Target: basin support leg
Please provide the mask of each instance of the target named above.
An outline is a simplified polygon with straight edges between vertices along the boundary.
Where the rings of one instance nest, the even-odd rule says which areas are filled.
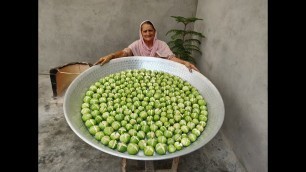
[[[179,157],[177,157],[173,159],[171,170],[173,172],[177,172],[179,161]]]
[[[121,170],[122,172],[126,172],[126,159],[124,158],[122,158],[121,165]]]
[[[177,158],[173,158],[172,163],[171,169],[159,169],[155,170],[154,168],[154,164],[152,160],[151,161],[149,160],[145,161],[145,170],[141,170],[138,172],[177,172],[179,161],[179,157],[175,157]],[[121,163],[121,170],[122,172],[126,172],[126,168],[127,162],[125,158],[122,158]]]

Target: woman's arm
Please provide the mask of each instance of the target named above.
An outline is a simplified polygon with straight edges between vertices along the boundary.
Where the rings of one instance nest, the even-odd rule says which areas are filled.
[[[108,62],[112,59],[117,58],[129,56],[132,56],[133,55],[131,49],[129,48],[125,48],[125,49],[117,51],[117,52],[109,54],[100,58],[94,65],[100,64],[101,66]]]
[[[172,57],[168,59],[179,63],[180,63],[184,65],[188,68],[190,72],[192,72],[192,68],[193,69],[199,72],[200,72],[193,64],[187,61],[180,59],[176,57]]]
[[[184,65],[188,68],[190,72],[192,72],[192,68],[193,69],[199,72],[199,71],[193,64],[189,62],[176,57],[175,56],[175,55],[170,48],[167,43],[163,41],[159,41],[159,42],[161,46],[160,46],[158,51],[156,51],[157,56],[160,57],[164,58],[180,63]]]

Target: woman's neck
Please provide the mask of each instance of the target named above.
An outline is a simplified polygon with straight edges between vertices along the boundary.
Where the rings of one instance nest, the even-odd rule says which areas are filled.
[[[153,41],[144,41],[148,48],[154,47],[153,46]]]

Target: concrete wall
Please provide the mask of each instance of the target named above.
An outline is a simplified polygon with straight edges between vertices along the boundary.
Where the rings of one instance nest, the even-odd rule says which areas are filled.
[[[267,0],[236,0],[232,1],[222,0],[217,1],[205,0],[199,0],[197,10],[196,16],[205,20],[195,23],[194,30],[203,33],[206,37],[201,45],[202,56],[197,57],[197,62],[199,67],[203,74],[209,78],[219,90],[223,98],[225,105],[225,119],[221,131],[224,133],[237,156],[244,165],[248,171],[261,172],[267,171]]]
[[[169,16],[173,15],[190,16],[195,16],[197,4],[197,0],[153,0],[114,0],[112,1],[106,0],[39,0],[39,37],[39,73],[49,73],[49,69],[61,65],[71,62],[86,62],[93,63],[101,57],[110,53],[126,47],[135,40],[139,39],[138,32],[139,24],[146,19],[150,19],[156,26],[158,33],[158,38],[165,41],[169,41],[169,36],[165,36],[166,32],[174,27],[179,27],[174,19]]]

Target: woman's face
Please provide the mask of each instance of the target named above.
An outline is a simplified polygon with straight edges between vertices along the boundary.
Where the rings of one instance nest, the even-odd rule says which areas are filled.
[[[153,27],[149,24],[143,24],[141,28],[141,33],[143,38],[145,42],[153,41],[155,35],[155,31]]]

